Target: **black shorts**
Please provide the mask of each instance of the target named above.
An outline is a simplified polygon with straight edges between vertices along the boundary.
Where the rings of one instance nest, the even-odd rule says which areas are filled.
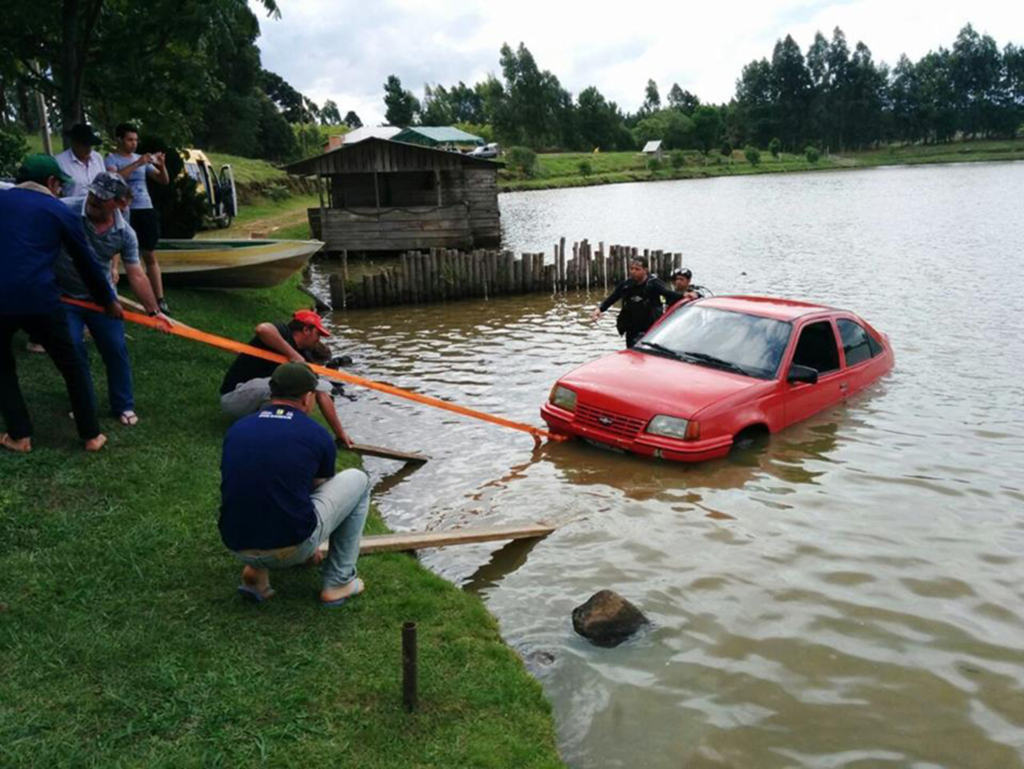
[[[137,236],[140,250],[151,251],[155,249],[160,236],[159,218],[155,209],[131,209],[130,214],[130,224]]]

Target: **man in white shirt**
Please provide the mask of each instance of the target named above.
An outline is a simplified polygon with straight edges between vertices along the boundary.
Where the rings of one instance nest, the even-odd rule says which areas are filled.
[[[64,186],[62,197],[76,197],[86,195],[88,186],[98,174],[106,171],[104,158],[93,148],[102,144],[100,137],[96,135],[88,124],[75,124],[67,134],[71,147],[56,155],[56,159],[61,168],[72,180]]]

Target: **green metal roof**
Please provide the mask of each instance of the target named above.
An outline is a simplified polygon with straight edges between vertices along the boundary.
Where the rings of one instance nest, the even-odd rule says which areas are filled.
[[[470,134],[457,128],[448,126],[438,127],[417,126],[406,128],[390,138],[395,141],[418,144],[436,145],[441,144],[467,144],[482,145],[486,143],[483,138]]]

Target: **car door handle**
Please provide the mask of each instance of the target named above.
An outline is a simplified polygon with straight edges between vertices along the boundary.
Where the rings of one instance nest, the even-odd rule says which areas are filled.
[[[847,382],[844,381],[839,383],[839,389],[844,391],[848,390],[849,386]]]

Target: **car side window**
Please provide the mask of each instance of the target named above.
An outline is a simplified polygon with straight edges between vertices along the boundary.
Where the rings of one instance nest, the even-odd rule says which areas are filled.
[[[827,321],[822,321],[809,324],[801,330],[792,362],[793,365],[802,365],[815,369],[820,375],[839,369],[839,357],[838,348],[831,323]]]
[[[870,335],[860,324],[848,319],[838,319],[837,323],[844,351],[847,366],[853,366],[871,358],[875,353],[872,348]]]

